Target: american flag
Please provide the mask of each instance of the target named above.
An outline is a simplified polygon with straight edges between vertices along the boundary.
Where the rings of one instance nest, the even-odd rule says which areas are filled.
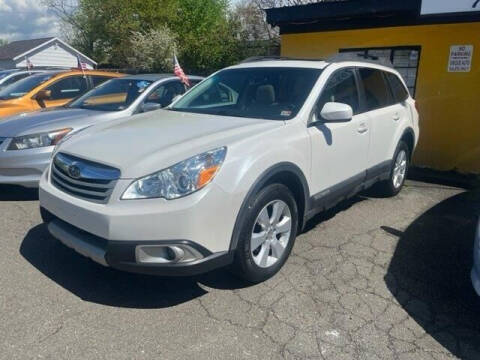
[[[81,61],[80,57],[77,54],[77,67],[78,69],[83,71],[88,69],[87,67],[87,63]]]
[[[175,54],[174,57],[174,74],[181,79],[182,83],[183,83],[188,87],[190,87],[190,83],[187,76],[185,74],[179,63],[177,58]]]
[[[31,70],[33,68],[33,64],[32,63],[28,57],[29,56],[25,56],[25,58],[26,66],[27,70]]]

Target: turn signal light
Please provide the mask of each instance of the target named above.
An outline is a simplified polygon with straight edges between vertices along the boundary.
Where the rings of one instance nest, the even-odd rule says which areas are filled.
[[[202,187],[211,181],[211,180],[215,175],[219,168],[219,166],[214,166],[209,168],[208,168],[201,171],[198,177],[197,183],[197,187],[200,188]]]

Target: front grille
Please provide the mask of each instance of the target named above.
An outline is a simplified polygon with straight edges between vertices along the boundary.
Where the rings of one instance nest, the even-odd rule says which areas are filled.
[[[52,164],[51,179],[53,185],[59,189],[73,196],[94,202],[100,203],[104,203],[108,202],[117,181],[120,177],[120,170],[109,166],[78,158],[67,154],[60,153],[55,156]]]

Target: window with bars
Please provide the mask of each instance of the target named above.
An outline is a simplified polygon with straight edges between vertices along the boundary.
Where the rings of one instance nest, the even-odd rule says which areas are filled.
[[[370,57],[375,57],[382,60],[387,60],[391,62],[396,70],[402,75],[412,96],[414,97],[416,92],[416,84],[421,50],[421,46],[404,46],[400,47],[365,48],[347,49],[341,49],[340,53],[350,53],[362,55]]]

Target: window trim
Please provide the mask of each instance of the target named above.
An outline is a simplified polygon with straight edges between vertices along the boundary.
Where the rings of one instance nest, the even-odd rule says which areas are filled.
[[[311,110],[307,124],[309,126],[314,123],[322,120],[313,121],[313,117],[317,108],[317,106],[325,90],[326,86],[332,77],[337,73],[341,71],[349,70],[353,73],[354,79],[356,85],[359,104],[359,112],[353,114],[353,117],[362,114],[364,109],[363,100],[361,93],[362,89],[360,87],[357,71],[357,67],[353,66],[346,66],[348,67],[343,67],[332,72],[329,76],[317,97],[313,106]]]

